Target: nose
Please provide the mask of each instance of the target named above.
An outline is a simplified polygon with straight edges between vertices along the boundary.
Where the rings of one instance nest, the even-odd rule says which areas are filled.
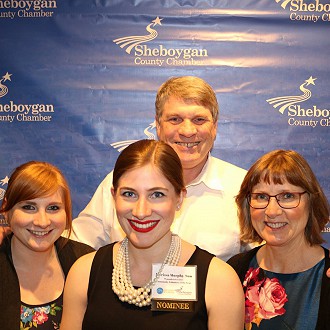
[[[282,209],[279,205],[275,197],[270,197],[269,203],[265,210],[265,214],[270,218],[273,218],[281,214],[283,210]]]
[[[196,134],[197,130],[195,124],[190,120],[185,120],[180,124],[179,133],[180,134],[186,137],[190,137]]]
[[[39,210],[35,215],[33,222],[33,224],[39,227],[44,228],[48,227],[49,226],[51,222],[48,214],[43,210]]]
[[[148,201],[143,197],[139,197],[135,204],[133,209],[132,211],[132,215],[138,219],[143,219],[151,215],[152,212]]]

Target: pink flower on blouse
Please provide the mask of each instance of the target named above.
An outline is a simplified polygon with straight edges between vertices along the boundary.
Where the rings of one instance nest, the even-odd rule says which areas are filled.
[[[263,285],[260,289],[259,300],[259,306],[260,306],[258,314],[260,318],[266,319],[270,319],[279,315],[283,315],[285,313],[284,304],[288,301],[287,296],[285,290],[281,285],[278,279],[274,278],[270,279],[267,277]]]
[[[245,277],[245,279],[243,283],[243,286],[246,287],[254,286],[254,285],[258,286],[262,285],[262,284],[264,280],[263,278],[259,279],[260,272],[260,268],[255,269],[251,267],[248,271]]]
[[[42,312],[37,312],[37,310],[33,316],[32,321],[38,323],[36,324],[41,324],[45,323],[48,319],[48,315],[46,313]]]
[[[256,269],[250,268],[247,273],[243,283],[243,287],[245,294],[245,325],[247,330],[252,329],[252,323],[254,323],[258,326],[263,319],[270,319],[279,315],[283,315],[285,312],[284,305],[288,300],[284,287],[280,283],[278,279],[274,278],[273,279],[265,278],[259,267]]]

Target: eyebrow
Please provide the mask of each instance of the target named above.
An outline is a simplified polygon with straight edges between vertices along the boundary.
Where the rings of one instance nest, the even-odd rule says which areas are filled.
[[[146,190],[148,191],[150,191],[163,190],[167,191],[170,190],[164,187],[153,187],[148,189]],[[119,187],[120,190],[130,190],[135,191],[137,190],[131,187],[125,186],[122,187]]]
[[[291,190],[292,189],[283,189],[283,190],[277,193],[276,195],[279,194],[284,193],[288,193],[288,192],[292,193],[296,192]],[[256,192],[252,192],[252,193],[265,194],[269,195],[271,194],[262,190],[256,190]]]
[[[176,116],[182,117],[183,116],[181,112],[178,112],[174,110],[174,111],[166,113],[164,116],[164,114],[161,116],[165,117],[169,117]],[[204,117],[204,118],[208,117],[208,114],[203,113],[201,112],[202,113],[196,112],[198,113],[194,113],[192,117],[194,118],[199,117]]]
[[[23,204],[27,203],[33,205],[37,205],[38,203],[31,200],[25,200],[17,203],[18,204]],[[55,204],[64,204],[64,202],[62,201],[50,201],[52,202],[48,203],[48,205]]]

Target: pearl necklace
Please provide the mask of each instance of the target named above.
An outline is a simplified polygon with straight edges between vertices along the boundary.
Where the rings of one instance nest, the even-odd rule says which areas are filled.
[[[134,287],[131,280],[128,251],[128,239],[127,237],[121,242],[114,266],[112,276],[112,288],[121,301],[141,307],[150,305],[151,303],[150,293],[152,288],[157,281],[161,274],[165,265],[166,264],[176,266],[179,261],[181,253],[181,237],[172,234],[171,244],[166,257],[161,266],[159,271],[154,279],[152,279],[143,287],[136,289]]]

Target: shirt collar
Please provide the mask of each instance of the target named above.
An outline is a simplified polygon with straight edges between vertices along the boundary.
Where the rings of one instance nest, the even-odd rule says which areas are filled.
[[[202,183],[206,185],[209,188],[215,190],[219,190],[219,191],[223,190],[223,186],[221,182],[221,178],[219,176],[218,170],[214,162],[214,156],[213,158],[209,152],[207,160],[199,175],[190,183],[186,187],[192,186],[196,186]]]

